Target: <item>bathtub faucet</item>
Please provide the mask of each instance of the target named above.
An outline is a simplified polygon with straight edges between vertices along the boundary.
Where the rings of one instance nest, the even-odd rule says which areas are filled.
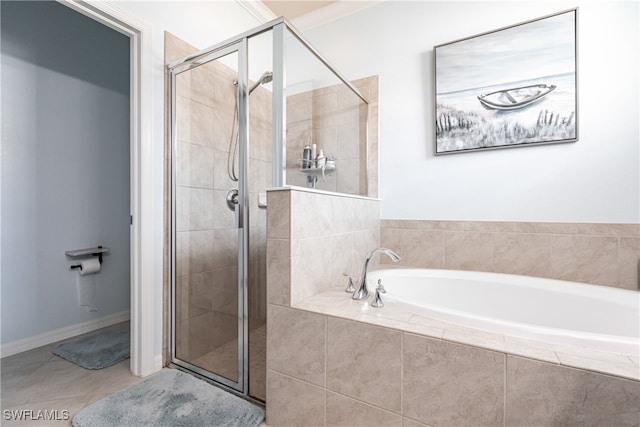
[[[370,260],[375,254],[379,253],[383,253],[387,255],[395,262],[401,261],[401,257],[393,251],[387,248],[378,248],[371,252],[366,259],[364,264],[362,274],[358,286],[356,290],[353,294],[352,298],[358,300],[363,300],[369,297],[369,292],[367,288],[366,278],[367,274],[368,266]]]

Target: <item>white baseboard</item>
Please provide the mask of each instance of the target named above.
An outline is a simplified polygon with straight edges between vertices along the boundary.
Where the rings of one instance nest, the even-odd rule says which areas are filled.
[[[42,346],[105,327],[130,320],[130,311],[124,311],[100,318],[62,328],[38,335],[21,339],[16,341],[5,344],[0,347],[0,357],[6,357]]]

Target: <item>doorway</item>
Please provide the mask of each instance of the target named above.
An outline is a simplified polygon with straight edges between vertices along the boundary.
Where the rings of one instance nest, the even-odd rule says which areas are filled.
[[[3,153],[2,163],[3,281],[3,344],[33,338],[33,345],[54,341],[128,319],[130,310],[130,127],[130,38],[56,2],[2,2],[2,7]],[[97,273],[82,279],[70,266],[75,261],[65,256],[65,252],[98,246],[110,248]]]
[[[130,224],[130,282],[130,291],[131,347],[131,371],[136,375],[147,375],[163,367],[159,348],[161,341],[154,325],[155,297],[154,277],[158,268],[154,267],[153,258],[158,246],[154,240],[154,214],[152,209],[141,209],[149,205],[155,190],[153,184],[153,162],[151,158],[152,88],[151,29],[143,22],[107,4],[98,4],[81,1],[60,0],[56,2],[44,2],[73,10],[129,38],[130,68],[129,106],[130,122],[129,136],[130,170],[122,174],[130,178],[130,210],[126,215],[125,221]],[[20,351],[50,342],[46,334],[20,341]],[[3,153],[8,154],[6,150],[9,133],[3,132]],[[7,233],[8,227],[3,227],[3,243],[12,239]],[[6,285],[6,275],[3,279],[3,301],[10,301],[5,297]],[[8,263],[7,252],[3,250],[3,264]],[[54,340],[71,336],[57,333]],[[3,2],[2,7],[10,3],[41,3],[37,2]],[[9,120],[8,108],[3,113],[3,119]],[[10,180],[3,180],[3,184],[8,185]],[[17,112],[17,103],[11,109]],[[67,99],[63,96],[60,101],[64,103]],[[69,159],[65,158],[62,163],[69,163]],[[27,121],[34,116],[24,116]],[[56,294],[55,299],[65,298]],[[23,259],[34,256],[33,252]],[[4,214],[3,222],[9,219]],[[3,199],[3,207],[8,205]],[[3,353],[8,346],[3,345]],[[2,311],[5,316],[9,311]]]
[[[161,353],[162,331],[155,322],[157,311],[162,309],[157,305],[156,297],[161,291],[156,279],[162,269],[153,263],[162,245],[154,237],[157,233],[153,226],[156,222],[155,211],[152,206],[154,197],[160,197],[162,190],[154,185],[154,166],[152,143],[153,101],[152,30],[148,24],[105,3],[64,0],[57,1],[130,38],[130,102],[131,125],[130,132],[130,205],[131,211],[130,220],[131,256],[130,273],[131,371],[134,375],[145,376],[157,371],[164,366]]]

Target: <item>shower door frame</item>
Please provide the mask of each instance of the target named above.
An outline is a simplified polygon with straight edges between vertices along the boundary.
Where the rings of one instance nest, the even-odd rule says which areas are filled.
[[[169,65],[169,73],[171,120],[170,126],[171,148],[171,231],[170,236],[171,248],[171,293],[170,297],[171,319],[171,362],[212,380],[243,395],[248,396],[248,297],[249,218],[248,207],[249,198],[248,183],[248,151],[249,137],[248,114],[248,95],[247,38],[246,36],[224,46],[191,56]],[[175,233],[177,229],[176,194],[177,181],[176,176],[177,127],[176,108],[176,76],[210,62],[234,53],[238,54],[238,101],[237,105],[238,123],[238,195],[235,210],[236,226],[239,230],[238,237],[238,289],[237,382],[197,366],[176,356],[176,288],[177,284],[176,265],[176,244]]]
[[[192,365],[187,368],[205,377],[213,380],[239,394],[249,398],[249,323],[248,290],[249,242],[248,188],[249,136],[248,52],[249,38],[256,36],[268,31],[273,31],[272,130],[272,186],[278,188],[286,185],[286,138],[285,50],[286,31],[297,40],[330,71],[369,107],[369,102],[352,83],[340,73],[286,19],[281,17],[171,63],[168,67],[171,102],[171,157],[170,161],[171,173],[171,230],[169,234],[171,258],[170,296],[171,320],[170,346],[172,362],[175,363],[175,294],[176,278],[175,235],[176,226],[175,203],[175,155],[176,141],[175,128],[176,124],[175,109],[175,75],[204,63],[213,58],[224,56],[223,51],[227,53],[238,50],[239,114],[239,164],[240,176],[239,185],[240,203],[237,208],[241,206],[242,233],[241,242],[242,251],[239,262],[238,343],[242,343],[242,347],[238,352],[238,363],[239,371],[238,382],[234,382]],[[368,176],[369,153],[368,112],[365,117],[365,155],[366,175]]]

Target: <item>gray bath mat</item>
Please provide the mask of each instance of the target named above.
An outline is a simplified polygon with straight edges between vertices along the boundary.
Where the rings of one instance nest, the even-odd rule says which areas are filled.
[[[111,327],[92,332],[64,341],[52,349],[52,353],[87,369],[101,369],[117,363],[130,357],[130,335],[128,330],[120,327]]]
[[[120,426],[139,427],[148,426],[159,427],[216,426],[241,427],[260,426],[264,417],[264,410],[191,375],[172,369],[162,371],[138,383],[100,400],[81,410],[72,418],[72,425],[76,427],[107,427]]]

